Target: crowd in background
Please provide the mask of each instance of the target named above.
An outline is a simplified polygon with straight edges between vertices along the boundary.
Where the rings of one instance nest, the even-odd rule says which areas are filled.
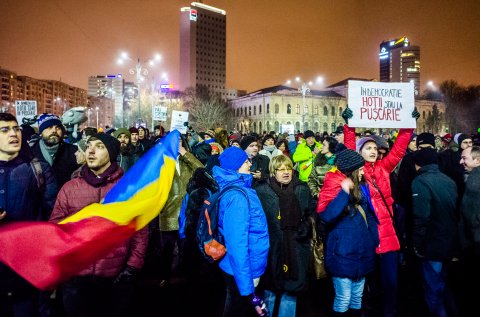
[[[431,316],[465,316],[475,305],[474,294],[465,290],[480,281],[478,266],[480,262],[480,167],[479,134],[434,135],[430,133],[415,134],[413,129],[375,133],[369,130],[359,131],[345,124],[332,133],[308,131],[293,133],[266,132],[245,134],[220,128],[198,131],[190,127],[181,138],[173,183],[167,202],[158,217],[126,243],[61,285],[56,290],[39,291],[0,262],[0,315],[31,316],[69,316],[130,315],[135,282],[146,266],[159,280],[159,287],[168,287],[174,273],[179,271],[198,293],[210,287],[225,287],[226,294],[224,316],[245,316],[256,315],[295,316],[297,298],[307,291],[312,277],[311,258],[312,221],[325,246],[325,265],[334,295],[331,310],[333,316],[364,316],[370,310],[381,316],[397,316],[399,271],[406,272],[413,289],[423,284],[422,296]],[[162,126],[156,126],[152,133],[144,127],[107,128],[103,132],[91,127],[84,128],[75,139],[68,133],[57,115],[44,114],[38,118],[38,131],[24,125],[20,127],[13,116],[1,113],[0,120],[0,224],[28,220],[58,222],[93,202],[98,202],[139,159],[167,133]],[[203,201],[214,193],[233,187],[243,189],[226,191],[219,202],[219,227],[224,237],[227,253],[217,264],[207,263],[199,251],[195,231]],[[458,283],[451,282],[453,275]]]

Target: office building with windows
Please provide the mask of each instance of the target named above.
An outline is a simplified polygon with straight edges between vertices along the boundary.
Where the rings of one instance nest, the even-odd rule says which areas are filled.
[[[380,51],[379,55],[380,63],[380,82],[414,82],[415,94],[417,97],[420,92],[420,46],[411,46],[407,37],[402,37],[402,38],[384,41],[380,44]]]
[[[196,88],[201,85],[208,87],[211,91],[219,93],[226,99],[226,90],[225,86],[226,80],[226,13],[224,10],[193,1],[190,6],[181,8],[180,19],[180,90],[184,90],[189,87]]]

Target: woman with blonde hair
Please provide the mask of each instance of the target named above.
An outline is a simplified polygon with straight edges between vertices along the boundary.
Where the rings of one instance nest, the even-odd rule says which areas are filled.
[[[280,297],[280,305],[277,312],[279,317],[295,316],[297,294],[303,290],[307,283],[307,273],[310,250],[310,232],[303,230],[306,218],[310,216],[309,203],[309,190],[306,184],[298,179],[293,172],[293,162],[286,156],[280,155],[272,158],[269,165],[270,177],[267,182],[260,185],[255,188],[262,204],[267,219],[270,243],[270,247],[266,272],[262,277],[260,286],[264,289],[264,296],[267,307],[273,317],[276,297]]]

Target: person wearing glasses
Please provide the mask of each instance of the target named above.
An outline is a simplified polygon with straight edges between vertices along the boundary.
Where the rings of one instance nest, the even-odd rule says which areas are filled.
[[[277,312],[279,317],[290,316],[295,316],[297,295],[305,287],[307,280],[307,273],[310,250],[310,232],[302,225],[309,222],[303,220],[310,216],[309,203],[310,195],[308,186],[293,173],[293,163],[287,156],[281,155],[272,158],[269,165],[270,176],[266,182],[255,188],[259,197],[267,219],[270,243],[270,248],[266,272],[261,278],[260,286],[264,291],[265,302],[269,311],[273,317],[276,296],[280,297],[280,304]]]

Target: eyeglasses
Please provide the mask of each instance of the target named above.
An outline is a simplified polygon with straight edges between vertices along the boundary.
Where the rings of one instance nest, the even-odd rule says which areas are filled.
[[[281,173],[288,172],[292,172],[292,169],[288,168],[284,168],[282,169],[276,169],[277,172],[283,172]]]

